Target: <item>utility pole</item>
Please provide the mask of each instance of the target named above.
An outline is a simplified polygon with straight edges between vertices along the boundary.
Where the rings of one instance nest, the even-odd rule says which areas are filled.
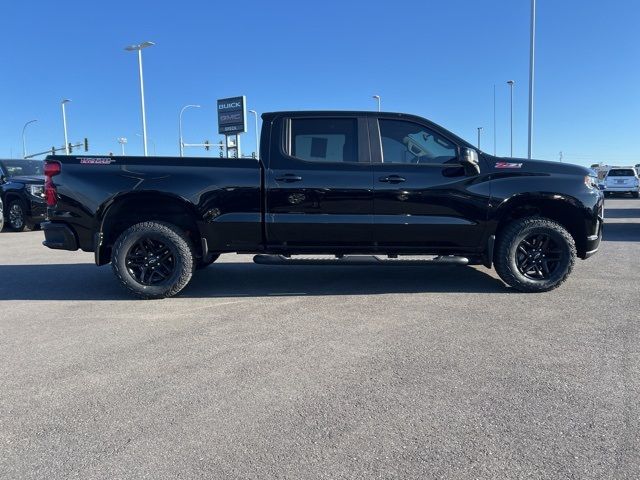
[[[562,162],[563,160],[563,153],[561,150],[559,153],[559,161]]]
[[[493,153],[495,157],[496,155],[497,144],[496,137],[497,139],[496,128],[496,86],[494,82],[493,89]]]
[[[65,108],[65,104],[66,104],[72,101],[68,99],[63,99],[61,103],[62,112],[63,120],[64,140],[65,150],[65,154],[68,155],[70,154],[69,144],[67,130],[66,113]]]
[[[510,80],[506,82],[510,87],[510,156],[513,157],[513,89],[515,82],[514,80]]]
[[[530,57],[529,80],[529,107],[528,130],[528,159],[531,159],[532,155],[533,127],[533,118],[534,88],[535,66],[535,40],[536,18],[536,0],[531,0],[531,15],[530,38]]]
[[[120,137],[119,139],[118,137],[118,142],[121,146],[122,157],[123,156],[125,156],[125,145],[128,141],[126,137]]]
[[[23,158],[26,158],[27,156],[26,135],[25,131],[26,131],[27,126],[38,121],[39,120],[35,119],[29,121],[24,124],[22,131],[23,154]]]
[[[258,159],[259,157],[259,142],[258,121],[258,114],[256,110],[248,110],[250,111],[248,112],[255,116],[254,117],[255,124],[254,122],[255,140],[256,145],[255,150],[255,158]]]
[[[182,116],[185,110],[189,108],[199,108],[202,106],[195,104],[189,104],[191,105],[186,105],[181,108],[179,115],[179,144],[180,157],[184,157],[184,146],[183,137],[182,120]]]
[[[148,156],[147,145],[147,139],[146,116],[145,109],[144,86],[143,74],[142,59],[142,49],[155,45],[153,42],[147,41],[137,45],[131,45],[125,48],[126,51],[137,51],[139,71],[140,89],[141,104],[142,126],[142,133],[144,156]]]
[[[377,109],[379,113],[381,110],[381,99],[380,95],[373,95],[372,98],[376,100],[377,100]]]
[[[483,131],[483,127],[477,127],[477,134],[478,140],[477,144],[478,150],[480,150],[481,144],[481,132]]]

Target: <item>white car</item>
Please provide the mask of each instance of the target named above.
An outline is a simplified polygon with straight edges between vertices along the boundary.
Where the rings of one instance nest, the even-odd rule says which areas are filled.
[[[608,171],[604,181],[604,192],[606,196],[613,193],[630,193],[633,197],[637,198],[640,196],[639,189],[640,181],[638,177],[638,173],[634,167],[613,167]]]

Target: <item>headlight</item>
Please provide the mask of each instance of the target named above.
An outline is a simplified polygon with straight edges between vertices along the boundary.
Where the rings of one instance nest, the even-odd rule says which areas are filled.
[[[42,185],[30,185],[30,194],[35,197],[42,199],[44,198],[44,186]]]

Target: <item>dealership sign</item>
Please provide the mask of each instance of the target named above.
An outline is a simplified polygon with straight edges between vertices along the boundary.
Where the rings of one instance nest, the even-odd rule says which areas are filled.
[[[240,96],[223,99],[219,99],[217,102],[218,124],[218,130],[220,134],[227,135],[234,135],[246,132],[246,96]]]

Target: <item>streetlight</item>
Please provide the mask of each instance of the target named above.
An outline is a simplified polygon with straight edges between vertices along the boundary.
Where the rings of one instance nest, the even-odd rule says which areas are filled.
[[[68,155],[70,154],[69,150],[69,146],[67,130],[66,113],[65,108],[65,104],[71,102],[71,100],[67,99],[63,99],[61,102],[62,114],[63,118],[64,140],[65,150],[65,154]]]
[[[117,139],[118,142],[121,146],[122,156],[125,156],[125,145],[128,141],[126,137],[121,137]]]
[[[373,95],[372,98],[377,100],[378,113],[379,112],[381,111],[381,97],[378,95]]]
[[[257,111],[253,110],[249,110],[249,114],[250,113],[254,115],[255,125],[255,133],[256,153],[256,159],[260,158],[259,157],[259,143],[258,122],[258,116]]]
[[[497,135],[496,130],[496,85],[494,82],[493,89],[493,155],[496,156]]]
[[[514,80],[510,80],[506,82],[510,87],[510,147],[510,153],[511,151],[510,156],[513,157],[513,89],[515,82]]]
[[[156,154],[156,144],[154,140],[150,138],[147,140],[152,143],[153,153],[155,157]],[[134,134],[138,137],[142,138],[142,135],[138,133]]]
[[[182,116],[184,111],[189,108],[199,108],[202,106],[195,104],[190,104],[182,107],[179,114],[179,135],[180,157],[183,157],[184,151],[184,147],[182,129]]]
[[[483,131],[483,127],[477,127],[477,132],[478,140],[477,147],[478,145],[478,150],[480,150],[481,140],[481,132]]]
[[[155,43],[147,41],[137,45],[132,45],[125,47],[126,51],[138,51],[139,74],[140,84],[141,104],[142,120],[143,140],[144,156],[147,156],[147,142],[146,119],[145,111],[144,88],[143,74],[142,61],[142,49],[155,45]]]
[[[529,107],[528,130],[528,159],[531,159],[532,153],[532,144],[533,112],[534,90],[535,53],[535,35],[536,13],[536,0],[531,0],[531,14],[530,37],[530,57],[529,80]]]
[[[23,158],[26,158],[27,154],[26,145],[26,141],[25,130],[27,126],[38,121],[37,119],[27,121],[23,127],[22,132],[23,152]]]

